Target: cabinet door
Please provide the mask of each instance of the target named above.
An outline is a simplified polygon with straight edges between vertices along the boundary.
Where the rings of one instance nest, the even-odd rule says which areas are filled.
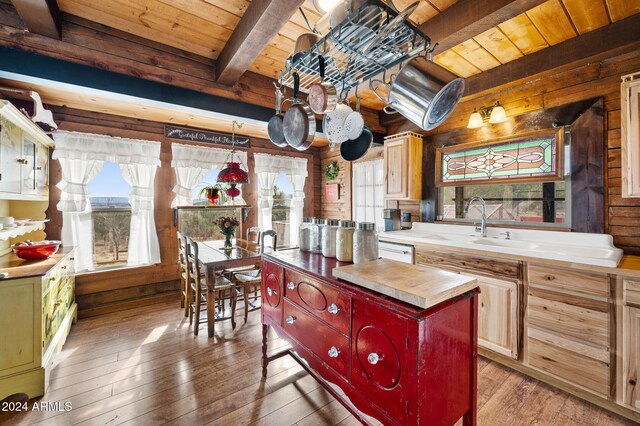
[[[386,141],[384,147],[385,177],[385,193],[387,198],[406,198],[408,194],[408,138],[398,139],[399,140]]]
[[[282,267],[273,263],[263,260],[262,265],[262,279],[261,290],[263,323],[268,323],[272,321],[279,325],[282,325],[283,307],[283,285],[284,271]]]
[[[21,193],[24,194],[35,195],[37,191],[36,178],[36,143],[25,137],[23,141],[21,176],[22,186]]]
[[[22,184],[21,179],[22,130],[16,125],[1,116],[0,119],[0,192],[16,193],[20,193]]]
[[[17,372],[31,369],[40,365],[40,354],[39,347],[41,342],[39,333],[40,329],[37,323],[39,319],[39,302],[40,294],[37,294],[37,287],[32,279],[4,281],[0,287],[0,336],[0,376],[6,376]]]
[[[512,282],[476,276],[481,291],[478,301],[478,345],[517,360],[518,303],[517,294],[517,284]]]
[[[36,148],[35,168],[36,194],[42,196],[47,196],[49,193],[49,149],[45,146],[37,143]]]
[[[407,378],[409,367],[407,360],[408,319],[399,316],[390,310],[360,299],[354,299],[353,304],[352,361],[352,382],[361,392],[383,411],[402,424],[407,415]]]
[[[640,386],[638,383],[638,371],[640,368],[640,308],[629,307],[625,307],[623,315],[624,319],[623,324],[624,329],[623,346],[623,403],[640,411]]]

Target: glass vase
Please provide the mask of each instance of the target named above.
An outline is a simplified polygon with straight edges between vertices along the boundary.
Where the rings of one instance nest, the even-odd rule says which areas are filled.
[[[227,249],[231,249],[232,247],[232,240],[233,234],[229,233],[230,234],[225,234],[224,248]]]

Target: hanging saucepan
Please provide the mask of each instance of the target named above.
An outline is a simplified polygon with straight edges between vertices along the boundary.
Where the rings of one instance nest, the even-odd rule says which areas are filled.
[[[392,107],[405,117],[424,130],[430,130],[435,128],[443,122],[452,112],[462,96],[464,89],[464,80],[423,56],[419,56],[411,60],[400,70],[391,84],[378,80],[370,80],[370,88],[379,99],[387,104],[384,112],[389,112],[388,107]],[[381,96],[376,90],[383,85],[388,91],[388,97]]]
[[[313,141],[315,135],[316,127],[315,115],[308,104],[298,98],[300,81],[298,73],[293,72],[294,86],[294,91],[293,96],[290,100],[294,103],[286,112],[283,120],[283,124],[285,139],[290,146],[298,150],[303,151],[310,147]]]
[[[364,156],[371,146],[373,142],[373,135],[370,129],[365,125],[360,135],[356,139],[348,140],[340,146],[341,157],[347,161],[354,161],[358,160]]]
[[[283,121],[284,115],[281,111],[282,101],[282,93],[279,86],[274,83],[276,87],[275,95],[276,99],[276,114],[269,119],[268,126],[268,135],[273,144],[279,147],[285,147],[288,145],[284,135]]]
[[[297,63],[308,51],[312,49],[315,44],[321,39],[320,35],[312,32],[308,32],[300,35],[296,40],[294,50],[290,57],[287,60],[291,66]]]
[[[310,87],[307,100],[313,112],[317,114],[325,114],[335,109],[338,102],[338,97],[336,87],[331,83],[325,80],[325,61],[323,55],[318,55],[319,70],[321,81],[314,84]]]

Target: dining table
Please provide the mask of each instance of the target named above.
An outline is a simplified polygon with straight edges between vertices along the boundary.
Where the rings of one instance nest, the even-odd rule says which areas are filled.
[[[260,246],[256,243],[241,239],[236,239],[232,240],[232,248],[224,248],[225,239],[219,240],[210,240],[198,242],[199,250],[199,262],[202,268],[206,273],[207,281],[216,283],[216,281],[223,270],[241,267],[247,267],[260,264],[261,258]],[[215,313],[215,307],[216,295],[215,286],[208,286],[206,295],[207,303],[207,311],[208,337],[214,337]],[[235,321],[232,316],[232,327],[235,327]]]

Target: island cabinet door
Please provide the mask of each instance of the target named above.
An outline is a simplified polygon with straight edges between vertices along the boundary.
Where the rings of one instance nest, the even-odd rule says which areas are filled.
[[[409,410],[407,393],[409,368],[407,356],[407,342],[409,326],[407,318],[401,317],[389,310],[361,299],[353,299],[352,365],[352,383],[383,412],[401,424],[406,424]]]
[[[262,260],[262,282],[261,286],[262,308],[263,323],[267,324],[273,322],[279,325],[282,325],[283,305],[283,285],[284,271],[282,267],[273,263]]]

